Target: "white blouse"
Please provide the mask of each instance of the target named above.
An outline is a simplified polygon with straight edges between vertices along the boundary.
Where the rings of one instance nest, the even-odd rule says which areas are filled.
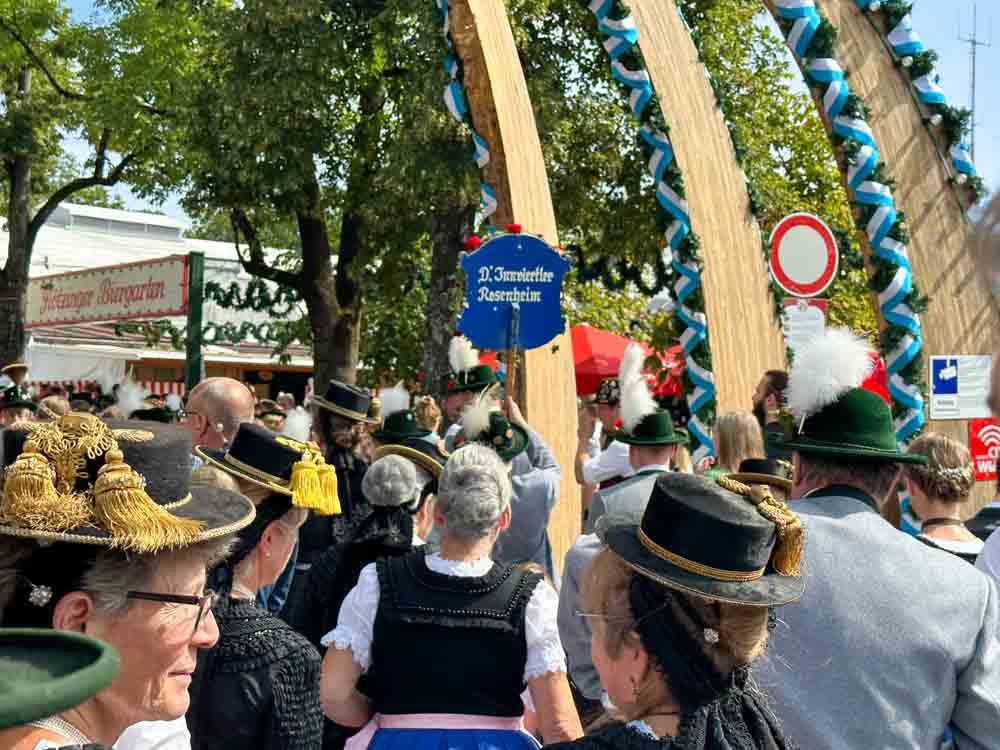
[[[341,607],[336,628],[321,638],[322,646],[334,645],[337,650],[350,649],[355,662],[366,672],[370,666],[374,623],[379,604],[380,591],[376,567],[373,562],[362,569],[357,585],[349,592]],[[525,619],[525,634],[527,650],[524,678],[526,682],[551,672],[566,672],[566,663],[557,625],[558,595],[549,583],[543,580],[535,588],[526,606]],[[459,561],[445,560],[436,552],[424,558],[429,569],[434,572],[457,577],[482,577],[492,569],[493,561],[488,557],[472,561]]]

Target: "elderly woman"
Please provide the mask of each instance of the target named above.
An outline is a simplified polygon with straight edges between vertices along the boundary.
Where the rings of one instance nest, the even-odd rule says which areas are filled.
[[[214,611],[221,631],[217,648],[202,655],[192,688],[193,706],[186,716],[194,750],[222,748],[229,750],[310,750],[321,747],[322,717],[319,701],[319,655],[303,636],[255,604],[258,589],[274,583],[288,564],[310,506],[319,513],[328,511],[334,498],[307,496],[305,474],[332,472],[317,454],[319,448],[279,437],[259,425],[243,423],[227,451],[196,447],[208,470],[222,471],[224,478],[234,478],[242,492],[254,502],[258,514],[254,522],[239,533],[232,551],[209,577],[220,598]],[[336,493],[336,488],[317,481],[317,491]]]
[[[5,478],[0,511],[0,534],[8,537],[0,547],[0,626],[52,628],[86,634],[112,645],[121,654],[121,671],[109,687],[78,706],[19,728],[0,731],[0,747],[23,749],[94,744],[112,745],[127,726],[138,722],[172,720],[183,716],[191,705],[188,692],[198,651],[214,646],[219,632],[210,608],[215,596],[206,586],[206,569],[228,544],[229,536],[253,521],[254,509],[248,500],[230,492],[189,485],[190,437],[182,428],[138,422],[108,424],[91,415],[70,413],[56,421],[27,423],[4,433]]]
[[[451,455],[441,477],[434,519],[442,534],[439,552],[423,550],[366,566],[342,606],[337,627],[322,640],[329,648],[324,661],[321,690],[325,714],[343,726],[369,726],[349,741],[347,748],[382,747],[517,748],[537,748],[535,740],[520,728],[524,709],[520,695],[527,683],[546,742],[573,739],[582,733],[566,680],[565,661],[556,624],[557,595],[540,575],[493,562],[489,556],[496,538],[510,524],[511,483],[504,462],[488,447],[472,444]],[[368,673],[364,696],[356,689],[360,675]]]
[[[762,487],[753,488],[726,478],[714,481],[692,475],[666,474],[658,478],[640,522],[605,526],[599,530],[607,547],[599,553],[586,576],[582,617],[592,619],[592,657],[606,692],[624,722],[617,721],[587,738],[554,746],[560,750],[651,750],[673,748],[716,750],[780,750],[790,746],[749,671],[751,663],[763,652],[770,626],[770,608],[798,599],[804,587],[799,568],[802,552],[802,529],[799,519]],[[705,539],[720,540],[719,544],[702,544]]]
[[[921,530],[917,538],[929,546],[950,552],[974,564],[983,547],[983,542],[966,528],[963,519],[970,514],[969,496],[975,481],[975,474],[969,451],[957,441],[939,433],[926,433],[913,441],[907,448],[907,453],[926,456],[928,464],[907,464],[904,468],[904,479],[910,499],[910,506],[921,523]]]

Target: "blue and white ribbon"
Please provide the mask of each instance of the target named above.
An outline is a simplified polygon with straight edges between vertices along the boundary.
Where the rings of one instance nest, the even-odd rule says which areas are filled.
[[[886,37],[894,53],[900,57],[912,56],[922,53],[926,49],[919,35],[913,30],[911,16],[907,13]]]
[[[893,29],[886,34],[886,41],[897,59],[912,57],[928,50],[913,27],[910,14],[905,14]],[[948,103],[946,95],[939,85],[939,76],[933,71],[910,81],[920,102],[927,108],[947,107]],[[969,177],[976,177],[976,171],[966,151],[958,144],[952,144],[949,154],[954,170]],[[858,6],[867,11],[876,0],[856,0]]]
[[[715,453],[709,427],[705,424],[704,413],[715,402],[716,390],[713,374],[699,365],[692,355],[696,347],[708,338],[708,322],[704,313],[690,308],[686,303],[702,285],[700,269],[694,261],[681,262],[678,251],[683,241],[691,232],[689,208],[686,200],[664,180],[665,172],[675,159],[674,151],[666,134],[644,124],[639,134],[650,151],[648,168],[656,186],[657,202],[673,219],[664,236],[667,246],[663,254],[677,277],[674,287],[675,314],[684,326],[679,338],[684,352],[688,376],[693,387],[687,398],[690,414],[688,429],[699,444],[692,457],[696,461]],[[646,71],[629,69],[620,58],[638,43],[638,31],[632,16],[617,19],[610,16],[615,0],[592,0],[587,4],[597,21],[598,29],[605,38],[604,46],[611,60],[612,76],[629,90],[629,106],[635,118],[641,122],[643,113],[655,94],[650,77]]]
[[[889,387],[891,397],[904,411],[895,424],[897,442],[905,443],[924,426],[923,400],[918,387],[905,381],[899,373],[920,356],[922,339],[919,318],[905,302],[913,288],[912,270],[906,246],[889,236],[897,220],[898,215],[891,187],[873,179],[879,160],[879,153],[874,135],[868,123],[861,119],[845,115],[844,110],[850,94],[849,82],[841,66],[834,59],[816,59],[809,62],[805,72],[816,86],[824,88],[823,106],[836,134],[858,147],[848,166],[848,185],[855,203],[875,209],[866,229],[872,250],[877,257],[897,267],[892,280],[878,295],[880,310],[886,322],[907,331],[899,345],[887,358],[887,368],[891,377]],[[778,15],[793,24],[785,40],[800,59],[805,56],[809,45],[802,42],[804,32],[819,28],[821,21],[813,0],[776,0]],[[901,46],[912,50],[919,41],[908,24],[900,23],[895,37]],[[928,103],[934,103],[940,90],[930,76],[916,88],[920,91],[922,86]],[[873,0],[856,0],[859,7],[867,10]]]
[[[449,0],[434,0],[438,11],[447,50],[445,61],[445,70],[449,79],[444,91],[445,106],[457,122],[467,124],[470,129],[473,143],[472,158],[481,170],[490,162],[490,153],[486,140],[474,130],[469,119],[469,112],[463,83],[460,77],[460,64],[454,53],[454,45],[450,34],[449,17],[450,11]],[[497,211],[497,198],[494,189],[485,182],[480,181],[480,216],[483,221]]]

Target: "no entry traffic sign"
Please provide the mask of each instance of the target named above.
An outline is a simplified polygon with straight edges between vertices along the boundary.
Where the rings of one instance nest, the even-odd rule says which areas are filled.
[[[772,276],[778,285],[786,292],[796,297],[807,298],[820,295],[829,287],[836,275],[839,261],[837,246],[833,233],[822,220],[810,214],[798,213],[786,217],[775,227],[770,239],[769,264]]]

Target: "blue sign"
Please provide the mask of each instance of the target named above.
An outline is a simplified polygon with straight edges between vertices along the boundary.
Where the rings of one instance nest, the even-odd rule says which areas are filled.
[[[957,395],[959,387],[958,368],[958,360],[942,357],[931,357],[932,371],[932,395]]]
[[[461,264],[466,276],[466,307],[458,323],[460,331],[481,349],[504,351],[514,348],[531,349],[543,346],[565,330],[565,322],[561,309],[561,289],[564,276],[570,268],[570,262],[537,236],[522,234],[506,234],[487,241],[479,249],[463,258]]]

